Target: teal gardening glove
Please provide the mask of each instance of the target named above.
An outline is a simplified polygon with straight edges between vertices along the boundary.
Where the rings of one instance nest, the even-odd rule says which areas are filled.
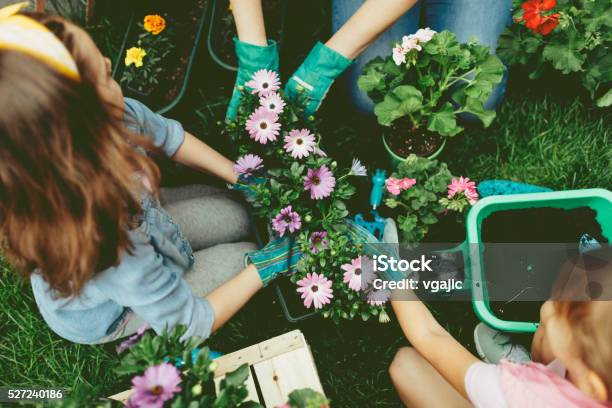
[[[279,68],[279,58],[277,45],[275,41],[268,40],[268,46],[259,46],[243,42],[234,37],[235,48],[238,62],[238,71],[236,81],[226,115],[226,120],[233,121],[237,114],[238,107],[240,103],[241,93],[239,88],[249,81],[254,73],[259,70],[265,69],[278,72]]]
[[[285,91],[286,95],[295,102],[304,102],[304,112],[306,116],[310,115],[318,110],[322,102],[336,78],[342,74],[353,62],[339,53],[333,50],[322,43],[318,42],[301,65],[286,84]]]
[[[277,239],[268,243],[265,247],[260,250],[251,252],[246,255],[248,260],[256,267],[264,287],[279,276],[287,275],[295,272],[297,263],[301,259],[302,255],[298,243],[292,238],[286,237]]]

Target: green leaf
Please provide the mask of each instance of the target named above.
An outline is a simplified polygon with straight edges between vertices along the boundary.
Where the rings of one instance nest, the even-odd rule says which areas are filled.
[[[612,105],[612,89],[609,89],[606,93],[606,94],[599,98],[596,102],[597,106],[600,107],[608,107]]]
[[[482,122],[485,127],[489,127],[492,122],[496,116],[496,112],[493,110],[485,110],[483,104],[480,100],[472,98],[467,98],[466,104],[464,108],[465,112],[471,113],[478,117]]]
[[[505,69],[505,67],[501,61],[496,55],[490,55],[479,65],[479,69],[475,79],[483,82],[487,81],[493,84],[498,84],[502,80]]]
[[[553,43],[545,46],[543,50],[543,57],[548,61],[550,61],[555,68],[565,74],[573,72],[577,72],[581,70],[586,56],[579,52],[569,44],[563,43]]]
[[[384,126],[390,126],[394,120],[399,119],[402,115],[398,109],[401,102],[392,94],[386,94],[383,101],[375,105],[374,112],[378,119],[378,123]]]
[[[371,68],[363,75],[358,78],[358,85],[359,89],[365,92],[369,92],[373,90],[383,90],[385,87],[384,77],[385,78],[384,74],[375,69]]]
[[[224,380],[227,385],[236,387],[242,385],[249,378],[250,372],[248,364],[244,364],[235,370],[227,374]]]
[[[423,96],[421,92],[413,86],[409,85],[402,85],[397,87],[393,91],[393,93],[397,98],[401,102],[399,106],[399,110],[402,116],[406,114],[418,111],[422,106]]]
[[[433,132],[436,132],[444,136],[453,136],[461,132],[463,128],[457,125],[455,114],[452,105],[447,101],[438,112],[435,112],[430,116],[427,129]]]

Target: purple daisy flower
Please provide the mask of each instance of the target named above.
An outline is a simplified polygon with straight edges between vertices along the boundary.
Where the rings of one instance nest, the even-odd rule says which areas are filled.
[[[290,205],[281,210],[279,214],[272,220],[272,225],[274,230],[282,237],[288,229],[291,234],[301,228],[301,219],[300,215],[296,212],[292,210],[292,206]]]
[[[137,376],[132,379],[133,393],[130,399],[130,403],[137,407],[162,408],[165,402],[173,398],[174,394],[182,390],[178,385],[181,381],[179,370],[171,364],[163,363],[156,366],[152,366],[147,369],[142,376]]]
[[[239,175],[248,176],[246,177],[253,175],[254,172],[263,168],[263,160],[257,155],[250,154],[246,154],[237,160],[233,167],[235,172]]]
[[[310,251],[314,254],[316,254],[322,250],[328,248],[329,244],[327,238],[327,232],[323,231],[312,232],[310,239]]]
[[[304,182],[304,190],[310,190],[311,198],[316,200],[328,197],[334,189],[336,180],[332,172],[324,165],[317,169],[308,169],[307,175]]]
[[[150,329],[151,327],[150,325],[145,323],[137,329],[137,333],[133,335],[119,344],[119,345],[116,349],[117,354],[120,354],[131,347],[139,342],[141,338],[144,334],[146,330]]]
[[[314,147],[316,146],[315,137],[308,129],[294,129],[287,134],[284,139],[285,143],[284,148],[294,159],[299,159],[307,157],[314,151]]]

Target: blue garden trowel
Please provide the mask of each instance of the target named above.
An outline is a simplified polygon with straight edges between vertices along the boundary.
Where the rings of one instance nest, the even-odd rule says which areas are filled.
[[[371,209],[370,212],[365,218],[363,214],[356,214],[353,221],[358,225],[366,229],[376,237],[377,239],[382,240],[383,234],[385,229],[386,219],[380,216],[377,209],[381,205],[384,189],[386,177],[386,171],[379,169],[377,169],[372,177],[372,187],[370,195],[370,205]]]

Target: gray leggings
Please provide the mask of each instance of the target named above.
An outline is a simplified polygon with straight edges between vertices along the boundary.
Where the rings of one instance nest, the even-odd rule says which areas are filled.
[[[233,193],[225,189],[204,185],[190,185],[178,187],[160,189],[160,199],[165,209],[179,225],[194,250],[195,263],[193,267],[185,272],[184,278],[189,284],[195,296],[204,297],[216,288],[231,279],[244,269],[244,253],[257,249],[256,244],[246,241],[250,231],[248,213],[244,206],[234,198]],[[146,321],[133,313],[118,331],[104,339],[104,342],[111,341],[134,334]]]

